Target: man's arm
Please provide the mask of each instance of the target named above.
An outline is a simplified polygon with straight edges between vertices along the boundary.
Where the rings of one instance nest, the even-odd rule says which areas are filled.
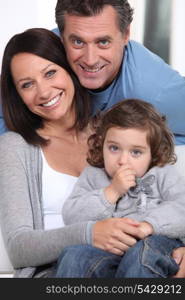
[[[4,119],[2,115],[0,115],[0,135],[1,135],[7,131],[7,130],[4,123]]]

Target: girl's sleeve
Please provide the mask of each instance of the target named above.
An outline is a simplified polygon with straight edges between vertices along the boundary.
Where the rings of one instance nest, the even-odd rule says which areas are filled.
[[[158,206],[146,214],[144,220],[152,224],[155,233],[165,235],[171,238],[181,238],[185,237],[185,178],[180,175],[175,165],[171,166],[167,166],[164,176],[161,179],[159,185],[162,201]]]
[[[71,194],[64,204],[62,213],[65,224],[72,224],[77,222],[88,221],[95,221],[107,218],[112,217],[115,209],[115,205],[108,202],[105,197],[104,193],[104,189],[109,183],[104,174],[102,170],[97,168],[91,167],[87,167],[82,173],[79,178]]]

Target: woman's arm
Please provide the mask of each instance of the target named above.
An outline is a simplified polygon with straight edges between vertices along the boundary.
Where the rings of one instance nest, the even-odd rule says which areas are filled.
[[[38,185],[40,184],[36,170],[32,165],[37,164],[36,153],[33,149],[33,156],[29,145],[17,134],[9,133],[0,137],[0,217],[2,233],[9,256],[14,268],[32,266],[36,266],[52,262],[56,260],[64,247],[70,245],[87,243],[86,236],[86,232],[87,222],[76,224],[62,228],[50,230],[43,230],[42,225],[41,202],[41,197]]]
[[[140,223],[136,221],[129,218],[111,218],[100,221],[96,222],[93,227],[92,241],[94,246],[110,252],[118,255],[122,255],[130,247],[134,245],[137,241],[137,240],[145,238],[146,234],[140,227]]]

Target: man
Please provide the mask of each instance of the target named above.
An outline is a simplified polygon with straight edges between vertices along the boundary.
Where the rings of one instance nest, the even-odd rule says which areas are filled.
[[[120,100],[128,98],[137,98],[145,100],[153,104],[162,114],[166,115],[169,126],[175,135],[175,139],[176,144],[185,144],[185,81],[183,77],[169,66],[163,60],[135,41],[129,41],[130,33],[130,26],[133,16],[133,12],[127,0],[103,0],[105,1],[86,0],[82,1],[78,0],[58,0],[56,7],[56,20],[66,51],[69,63],[79,79],[82,85],[88,89],[91,97],[93,113],[107,109]]]
[[[120,100],[128,98],[137,98],[145,100],[151,103],[162,113],[166,115],[169,125],[175,136],[175,140],[176,144],[185,144],[185,80],[179,73],[172,69],[160,58],[138,43],[130,40],[130,26],[133,16],[133,12],[127,0],[104,0],[100,1],[94,0],[58,0],[56,7],[56,20],[67,55],[68,60],[72,68],[78,77],[82,85],[87,88],[91,97],[93,113],[98,111],[107,109]],[[185,247],[175,249],[173,256],[178,264],[180,264],[180,269],[175,277],[185,277]]]

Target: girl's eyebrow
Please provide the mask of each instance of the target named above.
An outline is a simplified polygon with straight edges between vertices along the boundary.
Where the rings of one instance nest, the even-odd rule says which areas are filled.
[[[134,144],[130,146],[133,148],[144,149],[144,151],[147,147],[146,146],[138,145],[134,145]],[[112,144],[120,145],[118,144],[120,143],[113,140],[107,140],[107,143]]]
[[[146,149],[146,146],[136,145],[132,145],[132,147],[142,149]]]
[[[109,144],[112,144],[119,145],[120,143],[113,140],[109,140],[105,141]]]

